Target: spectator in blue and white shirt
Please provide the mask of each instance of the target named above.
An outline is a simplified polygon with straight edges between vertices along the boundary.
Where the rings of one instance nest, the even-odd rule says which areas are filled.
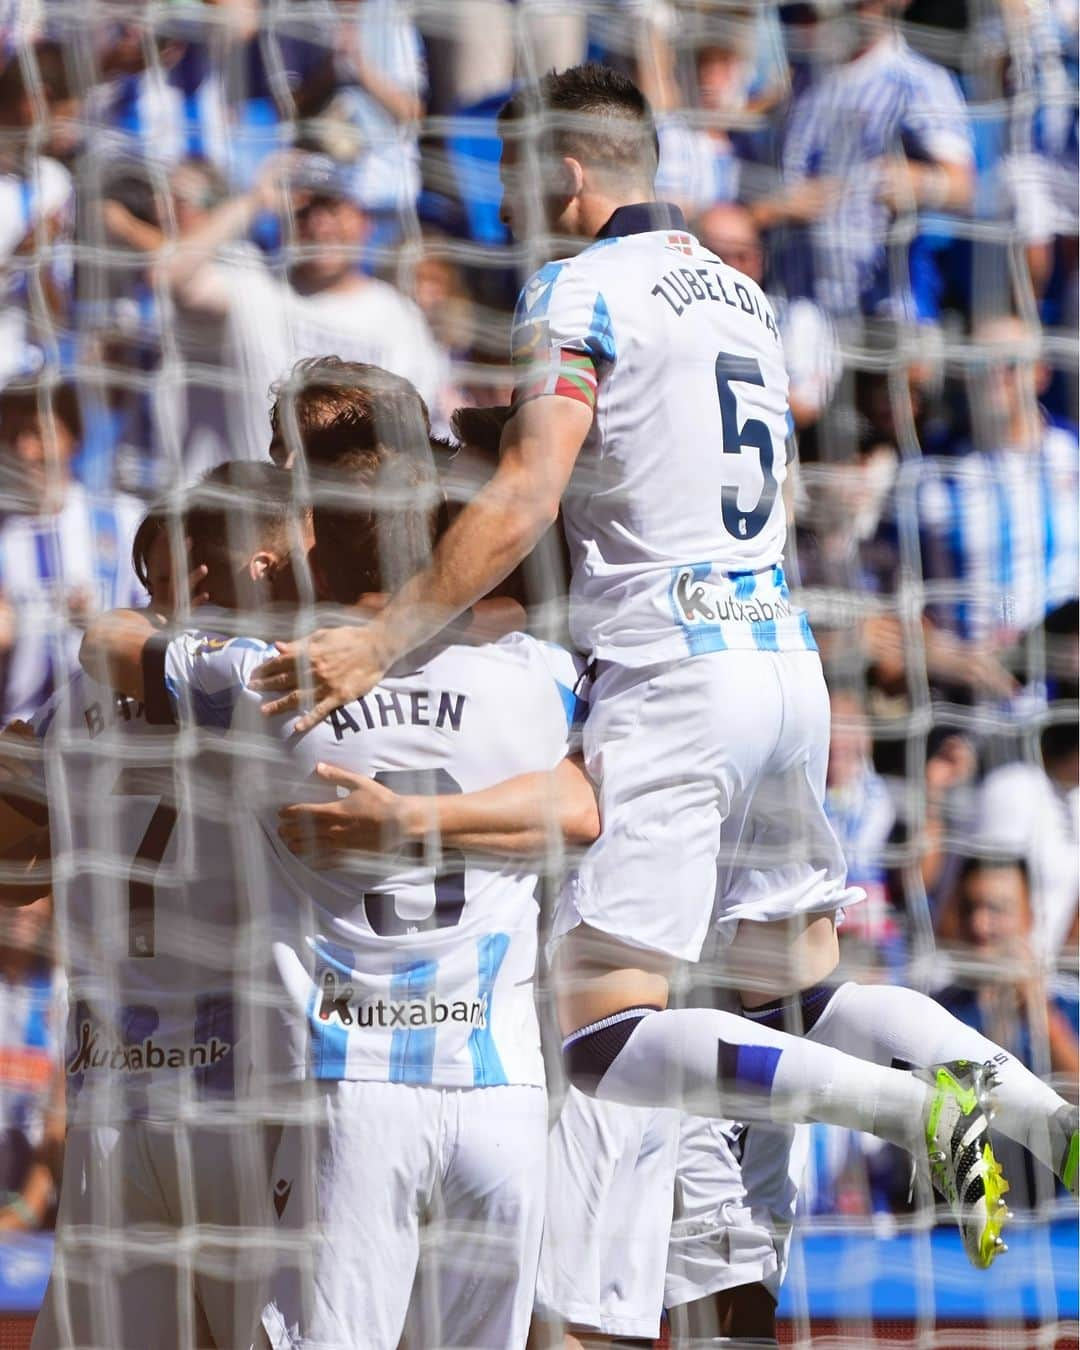
[[[306,8],[294,22],[278,25],[283,34],[282,53],[289,82],[298,86],[294,91],[298,115],[318,118],[312,129],[321,149],[342,164],[352,197],[369,212],[401,212],[413,209],[420,187],[419,123],[425,112],[427,76],[419,32],[400,0],[363,0],[358,4],[328,0]]]
[[[788,256],[788,291],[809,293],[833,315],[884,314],[896,317],[934,318],[929,293],[912,294],[910,286],[894,287],[889,254],[889,232],[894,218],[922,209],[961,211],[969,206],[973,185],[973,154],[965,103],[954,81],[945,70],[912,51],[890,20],[904,0],[857,0],[830,22],[829,42],[847,54],[838,66],[823,68],[795,100],[786,119],[781,156],[783,190],[755,204],[759,224],[806,226],[800,248]],[[816,5],[795,5],[803,21],[821,24]]]
[[[1051,423],[1040,410],[1036,395],[1047,374],[1037,359],[1038,338],[1019,318],[1001,317],[977,327],[973,338],[986,357],[972,389],[974,444],[958,455],[907,462],[898,483],[900,514],[914,502],[919,523],[930,616],[934,623],[970,644],[998,649],[1010,646],[1055,611],[1077,599],[1080,546],[1080,450],[1075,427]]]
[[[53,393],[44,383],[7,388],[0,396],[0,490],[8,512],[0,525],[0,715],[5,723],[14,718],[29,718],[76,667],[80,632],[72,621],[99,610],[143,605],[146,600],[130,562],[131,545],[142,511],[136,500],[113,494],[92,494],[72,478],[71,461],[81,436],[81,424],[73,388],[62,387]]]
[[[74,198],[71,174],[52,153],[40,153],[41,143],[30,139],[37,117],[35,98],[19,59],[12,57],[0,72],[0,383],[34,371],[56,357],[58,336],[68,308],[71,274],[69,250],[74,216]],[[76,108],[67,77],[62,50],[56,43],[42,43],[24,56],[35,69],[39,92],[50,115],[62,127]]]

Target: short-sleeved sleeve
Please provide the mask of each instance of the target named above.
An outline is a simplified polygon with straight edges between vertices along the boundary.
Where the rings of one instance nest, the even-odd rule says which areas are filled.
[[[917,78],[913,73],[910,79],[910,90],[904,113],[901,130],[908,152],[915,151],[933,160],[962,165],[972,164],[974,156],[972,136],[965,103],[958,86],[950,73],[928,61],[919,62]]]
[[[618,359],[610,313],[602,292],[597,289],[585,267],[557,261],[540,269],[523,288],[515,312],[511,342],[513,361],[517,370],[516,405],[544,394],[559,395],[595,407],[599,384],[605,369]]]
[[[165,721],[224,730],[231,726],[235,710],[245,692],[248,679],[255,669],[274,653],[273,645],[251,638],[222,638],[200,633],[186,633],[163,644],[144,663],[148,721]]]
[[[554,682],[566,716],[567,728],[568,753],[575,753],[580,750],[582,733],[588,710],[588,679],[587,666],[584,658],[556,644],[539,641],[536,645],[541,658]]]

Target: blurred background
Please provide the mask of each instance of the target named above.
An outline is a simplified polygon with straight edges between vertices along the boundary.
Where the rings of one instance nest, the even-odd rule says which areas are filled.
[[[415,381],[443,431],[455,406],[509,401],[508,332],[517,287],[551,249],[543,237],[513,244],[500,222],[495,113],[517,81],[589,58],[629,71],[653,100],[662,141],[658,196],[678,202],[707,246],[764,285],[778,311],[793,387],[790,575],[816,631],[834,698],[828,805],[855,879],[870,894],[842,929],[846,972],[925,988],[1075,1097],[1078,1047],[1077,436],[1077,5],[1074,0],[887,0],[738,4],[714,0],[174,0],[170,3],[4,0],[0,7],[0,700],[4,721],[33,713],[71,665],[80,615],[144,599],[126,559],[145,502],[230,457],[266,457],[271,389],[299,358],[327,354],[380,364]],[[0,926],[0,1232],[50,1224],[62,1082],[47,899]],[[884,1233],[909,1206],[907,1171],[894,1151],[823,1127],[816,1130],[804,1212],[865,1218]],[[1014,1209],[1054,1206],[1053,1178],[1007,1156]]]

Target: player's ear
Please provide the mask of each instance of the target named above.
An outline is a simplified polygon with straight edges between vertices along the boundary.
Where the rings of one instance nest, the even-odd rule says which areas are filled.
[[[556,193],[569,200],[579,196],[584,189],[585,173],[582,163],[572,156],[563,156],[556,177]]]
[[[259,550],[250,558],[247,570],[249,578],[254,582],[261,583],[271,580],[279,564],[280,560],[276,554],[268,550]]]

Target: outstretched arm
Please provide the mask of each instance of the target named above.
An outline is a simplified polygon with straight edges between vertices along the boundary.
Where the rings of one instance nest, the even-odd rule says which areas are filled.
[[[340,628],[320,631],[304,642],[279,645],[280,655],[263,665],[250,682],[259,692],[283,694],[263,707],[267,716],[311,708],[297,723],[297,731],[307,730],[335,708],[368,692],[402,656],[440,632],[447,623],[488,592],[524,559],[557,516],[559,504],[593,419],[592,406],[560,395],[549,395],[525,401],[508,422],[497,472],[448,529],[436,549],[430,566],[407,582],[374,620],[361,629]],[[303,689],[310,668],[310,690]]]
[[[443,846],[499,856],[534,857],[545,854],[555,834],[570,846],[586,846],[598,836],[600,821],[594,789],[576,755],[563,760],[553,771],[523,774],[481,791],[440,796],[400,795],[369,778],[327,765],[317,766],[321,780],[348,789],[348,795],[335,802],[288,805],[279,812],[279,835],[288,848],[316,868],[335,867],[349,852],[379,853],[438,838]]]
[[[80,664],[90,676],[118,692],[139,700],[144,699],[143,657],[147,644],[158,630],[149,612],[144,610],[115,610],[98,615],[88,624],[82,640],[79,656]]]
[[[47,866],[50,854],[50,842],[47,807],[34,783],[36,779],[34,757],[40,755],[41,747],[30,724],[15,720],[0,732],[0,906],[21,906],[32,902],[48,892],[51,884]]]

